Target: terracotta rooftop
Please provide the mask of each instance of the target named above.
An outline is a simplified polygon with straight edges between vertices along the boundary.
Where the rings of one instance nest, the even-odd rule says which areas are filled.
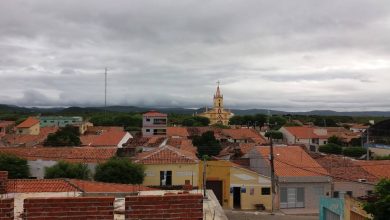
[[[328,135],[320,135],[315,133],[315,130],[320,128],[313,127],[307,126],[298,126],[294,127],[282,127],[284,128],[290,133],[296,137],[296,138],[305,139],[318,138],[322,138],[327,139],[328,137]]]
[[[112,130],[107,131],[103,132],[99,135],[81,135],[80,138],[82,145],[87,146],[94,146],[99,147],[103,146],[110,147],[114,147],[118,145],[128,132],[124,131]]]
[[[314,158],[317,162],[331,174],[335,179],[335,181],[346,181],[344,180],[358,181],[358,179],[365,179],[369,182],[374,182],[378,180],[376,176],[367,171],[359,165],[359,163],[352,159],[346,157],[334,155],[322,155],[316,154]]]
[[[160,147],[151,151],[138,154],[136,158],[135,163],[146,164],[194,164],[199,162],[199,161],[196,156],[195,153],[182,150],[179,149],[171,146],[166,145],[161,147]]]
[[[155,137],[157,136],[149,137],[140,137],[139,136],[129,139],[125,145],[128,147],[138,147],[142,146],[147,147],[157,147],[161,145],[165,138],[163,137]]]
[[[38,135],[22,134],[8,134],[4,136],[4,139],[6,143],[12,146],[15,145],[22,145],[33,146],[41,144],[44,142],[49,134],[54,133],[58,130],[58,127],[42,127],[44,128],[40,128],[40,131]]]
[[[28,117],[27,119],[15,127],[20,128],[29,128],[35,125],[40,123],[40,122],[37,118],[33,117]]]
[[[390,160],[373,160],[369,161],[355,161],[354,163],[360,166],[366,171],[372,175],[379,179],[386,178],[390,178]]]
[[[0,127],[3,127],[1,128],[11,126],[15,124],[15,121],[0,121]]]
[[[277,176],[289,177],[312,176],[320,176],[329,175],[329,173],[318,163],[311,157],[299,146],[294,146],[280,147],[276,146],[274,149],[275,161],[274,159],[275,168],[275,172]],[[254,148],[268,161],[270,150],[270,146],[258,146]]]
[[[105,148],[83,147],[6,147],[4,148],[0,148],[0,153],[4,153],[13,154],[20,157],[24,158],[28,160],[39,160],[37,159],[46,160],[50,160],[57,161],[62,160],[70,162],[81,162],[94,163],[103,162],[107,160],[116,155],[116,148]]]
[[[67,182],[61,179],[9,179],[7,182],[7,189],[6,189],[8,193],[22,193],[43,192],[74,192],[79,191],[78,189]]]
[[[144,113],[143,116],[154,117],[167,117],[167,114],[161,113],[154,110],[151,110],[151,111]]]
[[[170,137],[175,136],[184,137],[188,137],[189,135],[189,134],[186,127],[167,127],[167,136]]]

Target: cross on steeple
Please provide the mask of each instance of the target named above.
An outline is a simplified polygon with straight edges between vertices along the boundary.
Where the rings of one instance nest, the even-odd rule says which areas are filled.
[[[217,82],[219,88],[220,83],[219,79]]]

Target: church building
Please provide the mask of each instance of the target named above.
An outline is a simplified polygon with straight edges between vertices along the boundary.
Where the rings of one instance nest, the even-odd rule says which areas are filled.
[[[229,111],[224,109],[223,100],[223,96],[220,91],[219,85],[219,81],[218,83],[217,90],[215,94],[214,95],[214,99],[213,108],[209,111],[206,107],[206,112],[199,114],[199,116],[201,116],[206,117],[210,119],[210,123],[211,125],[216,124],[228,125],[229,124],[229,120],[233,115],[233,113]]]

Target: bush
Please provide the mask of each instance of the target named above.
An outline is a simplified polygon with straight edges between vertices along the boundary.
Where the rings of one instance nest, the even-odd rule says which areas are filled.
[[[343,149],[343,155],[351,157],[360,157],[368,152],[367,151],[367,150],[361,147],[347,147]]]
[[[342,145],[343,143],[342,139],[339,137],[334,135],[328,138],[328,142],[329,144]]]
[[[323,153],[334,154],[342,154],[342,147],[338,145],[334,144],[325,144],[327,145],[323,145],[319,147],[319,151]]]
[[[6,154],[2,153],[1,155],[0,153],[0,170],[4,171],[8,171],[8,177],[11,179],[19,179],[28,178],[29,176],[29,167],[26,159],[18,157],[14,155],[10,154]]]
[[[78,128],[69,125],[65,127],[52,134],[49,134],[47,138],[44,143],[44,146],[79,146],[81,145],[80,136]]]
[[[45,179],[61,178],[82,179],[86,179],[84,180],[90,179],[90,176],[91,172],[87,165],[86,164],[78,163],[70,163],[63,161],[59,161],[56,165],[49,167],[45,168]]]
[[[278,131],[273,130],[269,131],[265,133],[265,137],[269,138],[271,134],[273,140],[274,139],[283,139],[283,133],[279,131]]]
[[[114,183],[133,184],[142,184],[144,179],[144,167],[139,164],[133,164],[129,159],[123,158],[119,158],[115,157],[104,163],[97,165],[95,174],[94,179],[97,181]]]

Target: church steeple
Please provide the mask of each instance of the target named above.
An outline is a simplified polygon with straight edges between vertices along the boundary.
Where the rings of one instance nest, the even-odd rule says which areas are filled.
[[[220,86],[220,82],[218,80],[217,84],[218,84],[216,92],[214,96],[214,98],[223,98],[223,95],[221,94],[219,84]]]

